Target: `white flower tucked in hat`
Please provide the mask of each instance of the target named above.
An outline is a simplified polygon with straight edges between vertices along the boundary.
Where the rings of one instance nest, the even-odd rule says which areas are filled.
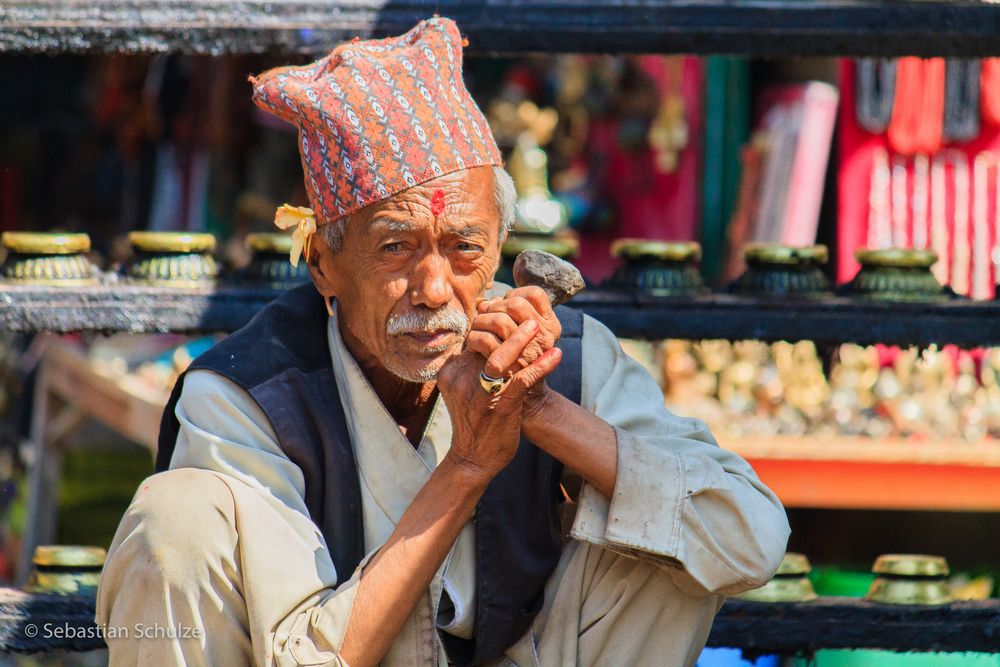
[[[283,231],[292,227],[296,228],[292,235],[292,244],[290,254],[290,261],[293,267],[297,267],[300,256],[304,250],[307,261],[310,253],[311,239],[317,228],[317,222],[313,209],[306,207],[297,207],[289,204],[285,204],[278,208],[275,215],[274,224]]]

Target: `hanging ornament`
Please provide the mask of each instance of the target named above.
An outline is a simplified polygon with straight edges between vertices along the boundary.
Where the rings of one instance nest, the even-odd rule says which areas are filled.
[[[887,248],[892,246],[891,207],[890,201],[891,173],[888,154],[886,150],[880,146],[874,152],[870,182],[867,248]]]
[[[647,136],[648,143],[654,152],[655,164],[661,173],[673,173],[677,169],[680,152],[688,145],[688,125],[685,115],[684,99],[682,93],[683,71],[684,56],[674,56],[665,59],[665,78],[660,109],[650,125]]]
[[[953,230],[953,246],[951,280],[951,287],[956,293],[967,296],[970,291],[969,279],[971,266],[971,253],[969,241],[970,200],[971,186],[968,161],[966,155],[961,151],[953,149],[947,152],[946,156],[953,166],[955,196]]]
[[[947,182],[946,161],[943,155],[938,154],[933,157],[930,169],[931,191],[931,224],[930,239],[931,247],[938,256],[939,260],[932,269],[936,279],[943,284],[949,284],[950,268],[950,255],[948,251],[950,240],[946,216],[947,196]]]
[[[979,110],[980,84],[980,66],[978,60],[947,59],[946,64],[944,115],[942,132],[945,141],[952,143],[970,141],[980,134],[980,114]]]
[[[892,227],[892,246],[900,248],[908,247],[907,228],[908,214],[910,209],[908,197],[908,179],[907,158],[897,155],[892,156],[891,179]]]
[[[914,157],[912,208],[913,214],[913,247],[920,249],[927,248],[929,240],[929,185],[930,160],[927,154],[921,153]]]
[[[896,81],[896,60],[886,58],[863,58],[856,61],[856,99],[855,112],[859,125],[872,134],[884,134],[892,116]]]
[[[971,271],[972,275],[971,296],[975,299],[986,299],[991,297],[992,288],[989,282],[990,270],[990,250],[989,241],[990,233],[988,217],[989,209],[989,172],[997,167],[996,155],[990,151],[983,151],[975,156],[973,163],[973,193],[972,262]]]

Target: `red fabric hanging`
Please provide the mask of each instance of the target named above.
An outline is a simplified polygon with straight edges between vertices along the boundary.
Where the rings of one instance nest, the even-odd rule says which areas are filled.
[[[587,149],[591,159],[600,155],[604,169],[598,180],[601,194],[614,208],[617,220],[616,228],[600,234],[589,234],[581,238],[580,253],[575,262],[589,279],[597,282],[611,275],[619,262],[608,254],[610,245],[615,238],[630,237],[671,240],[690,240],[698,238],[699,203],[703,125],[704,69],[701,59],[684,55],[680,85],[689,129],[689,144],[680,154],[678,168],[672,173],[662,173],[655,166],[655,152],[651,148],[635,151],[623,150],[618,141],[619,118],[613,117],[594,119],[590,124]],[[666,62],[663,56],[639,56],[635,61],[656,83],[662,96],[665,87]]]
[[[989,58],[981,61],[980,90],[981,107],[984,122],[994,126],[1000,125],[1000,58]]]
[[[898,60],[893,111],[888,130],[888,140],[893,150],[903,155],[930,154],[937,152],[941,148],[944,106],[945,62],[942,58],[925,59],[914,57],[905,57]]]
[[[853,278],[859,267],[854,257],[854,251],[867,245],[868,231],[870,182],[875,151],[881,148],[894,153],[887,136],[870,134],[859,125],[855,116],[854,63],[848,59],[842,59],[840,70],[840,86],[841,94],[839,124],[837,263],[836,272],[838,282],[846,282]],[[946,149],[961,151],[968,161],[970,185],[970,202],[969,239],[970,249],[974,242],[972,218],[972,173],[975,156],[985,150],[1000,152],[1000,125],[984,125],[981,135],[969,143],[941,146]],[[949,253],[953,251],[953,240],[955,205],[954,169],[948,164],[945,179],[946,194],[945,218],[950,242]],[[995,181],[991,170],[987,199],[988,237],[986,241],[992,249],[994,243],[996,206]],[[907,169],[907,196],[912,205],[914,182],[913,161],[911,157]],[[906,221],[908,240],[912,244],[913,214],[911,205]],[[1000,81],[990,84],[995,95],[1000,95]],[[993,279],[991,266],[991,284]]]

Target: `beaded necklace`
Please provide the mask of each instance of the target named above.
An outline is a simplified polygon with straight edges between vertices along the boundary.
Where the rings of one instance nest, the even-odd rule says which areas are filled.
[[[929,236],[928,219],[929,183],[929,156],[923,152],[914,157],[913,192],[913,202],[912,206],[913,216],[913,247],[920,249],[927,248]]]
[[[879,146],[874,150],[869,197],[869,215],[867,235],[867,248],[886,248],[892,246],[891,209],[890,199],[891,175],[888,154],[885,148]]]
[[[989,299],[992,295],[993,287],[990,283],[991,265],[995,266],[997,258],[996,239],[1000,239],[1000,160],[997,153],[986,150],[975,156],[973,170],[974,188],[973,203],[973,229],[972,296],[976,299]],[[989,202],[989,172],[994,169],[994,245],[990,247]]]
[[[908,198],[908,179],[907,160],[903,156],[895,155],[892,158],[891,178],[892,224],[891,238],[893,247],[902,248],[908,246],[907,240]]]
[[[946,162],[943,156],[935,155],[931,162],[931,246],[940,260],[931,268],[940,283],[947,285],[950,281],[950,255],[948,251],[949,239],[946,218],[947,193],[946,184]]]
[[[954,180],[955,202],[953,232],[953,260],[951,270],[951,287],[957,294],[969,295],[970,259],[969,236],[970,181],[968,160],[963,152],[952,149],[947,151],[946,158],[952,163],[954,170]]]

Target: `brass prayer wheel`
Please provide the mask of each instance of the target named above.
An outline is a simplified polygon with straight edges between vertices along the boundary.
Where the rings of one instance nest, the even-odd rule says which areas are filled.
[[[129,240],[135,256],[127,265],[126,274],[132,281],[152,285],[176,287],[202,287],[212,285],[219,273],[219,267],[212,255],[216,245],[215,236],[205,233],[170,232],[155,232],[144,231],[129,233]]]
[[[311,280],[306,262],[301,259],[297,267],[292,265],[289,259],[292,243],[291,235],[286,233],[254,233],[247,236],[246,243],[252,254],[251,264],[240,275],[241,281],[283,289],[290,288]]]
[[[815,600],[817,596],[813,587],[807,576],[811,570],[811,566],[806,555],[790,552],[784,555],[777,571],[773,578],[761,588],[748,591],[737,596],[740,599],[758,602],[805,602]]]
[[[862,266],[847,288],[853,296],[874,300],[894,302],[931,302],[949,299],[950,293],[938,283],[931,270],[938,258],[934,251],[923,249],[888,248],[884,249],[859,249],[854,255]]]
[[[34,568],[30,575],[25,588],[30,592],[66,595],[78,595],[91,596],[95,595],[106,554],[104,548],[79,546],[51,545],[37,547],[33,557]]]
[[[495,276],[497,281],[510,285],[514,285],[513,272],[513,264],[518,255],[525,250],[539,250],[550,253],[561,259],[570,260],[579,253],[579,240],[575,235],[565,234],[554,235],[515,233],[510,233],[501,248],[501,264]]]
[[[3,232],[0,241],[8,253],[0,269],[5,280],[18,284],[54,286],[89,286],[98,284],[98,271],[85,255],[91,248],[89,235],[81,233],[65,234],[59,233],[18,232]]]
[[[747,267],[743,274],[734,282],[731,291],[740,295],[776,298],[821,298],[830,294],[830,283],[822,268],[828,262],[828,249],[823,245],[797,247],[774,244],[750,244],[744,248],[743,254]]]
[[[869,601],[890,604],[919,605],[937,605],[949,603],[952,599],[947,580],[949,569],[946,561],[943,557],[927,555],[890,554],[878,556],[872,568],[872,572],[877,575],[865,597]]]
[[[642,239],[622,238],[614,241],[611,247],[611,253],[623,262],[609,282],[612,287],[639,292],[655,296],[691,296],[707,292],[696,264],[701,258],[701,245],[695,242],[674,242]]]

